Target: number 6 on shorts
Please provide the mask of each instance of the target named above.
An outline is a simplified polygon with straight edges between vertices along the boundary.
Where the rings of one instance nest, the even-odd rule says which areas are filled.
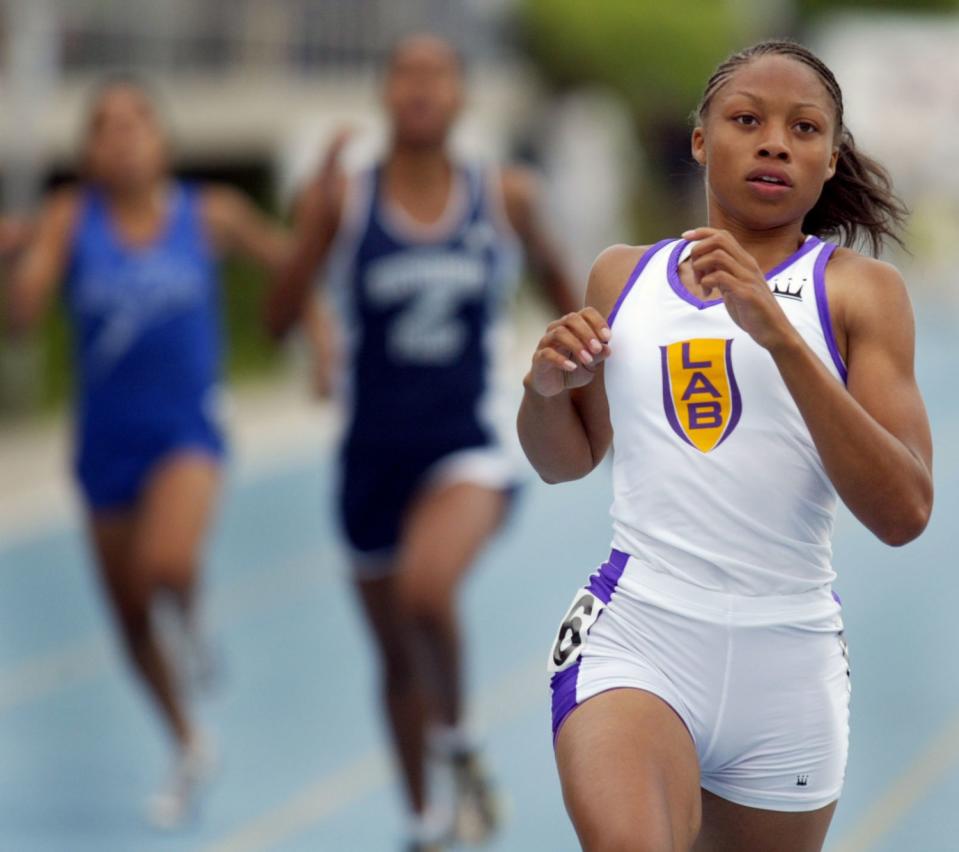
[[[557,638],[553,646],[548,664],[548,670],[552,673],[560,672],[570,667],[579,659],[586,636],[606,605],[588,589],[581,589],[577,593],[560,626]]]

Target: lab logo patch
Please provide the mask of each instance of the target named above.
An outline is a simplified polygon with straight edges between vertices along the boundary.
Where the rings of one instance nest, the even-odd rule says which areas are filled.
[[[663,401],[666,417],[672,429],[684,442],[704,453],[708,453],[720,445],[734,431],[742,412],[742,401],[733,371],[731,353],[733,340],[729,339],[699,338],[660,346],[662,367]]]

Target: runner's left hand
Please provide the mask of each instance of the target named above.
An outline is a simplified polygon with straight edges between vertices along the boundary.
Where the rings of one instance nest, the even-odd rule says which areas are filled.
[[[690,254],[692,269],[697,281],[707,292],[712,289],[718,290],[733,321],[751,336],[761,346],[769,350],[785,342],[796,332],[770,290],[767,280],[755,260],[728,231],[703,227],[685,232],[682,237],[694,243]]]

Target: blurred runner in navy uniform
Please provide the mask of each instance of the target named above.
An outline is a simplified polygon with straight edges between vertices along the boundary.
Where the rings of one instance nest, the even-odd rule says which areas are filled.
[[[388,153],[376,166],[347,180],[338,162],[346,134],[336,137],[318,174],[301,197],[297,245],[289,267],[279,276],[267,307],[272,331],[282,334],[302,317],[316,272],[321,269],[343,336],[348,424],[343,442],[339,511],[352,556],[356,586],[381,655],[384,699],[413,814],[411,848],[436,849],[453,836],[450,821],[427,791],[425,766],[428,749],[453,767],[457,792],[456,823],[458,839],[484,839],[496,825],[493,800],[474,740],[464,724],[462,671],[456,593],[461,580],[502,522],[518,480],[518,468],[497,432],[491,381],[495,358],[503,349],[498,333],[519,274],[523,248],[536,276],[561,314],[578,307],[569,279],[536,214],[536,184],[528,172],[457,161],[447,143],[464,98],[462,61],[453,47],[437,37],[422,35],[402,40],[390,55],[384,95],[393,135]]]

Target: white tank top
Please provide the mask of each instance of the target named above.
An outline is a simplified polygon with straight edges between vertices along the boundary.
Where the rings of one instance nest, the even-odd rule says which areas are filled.
[[[613,431],[613,547],[634,556],[647,577],[660,575],[714,591],[747,596],[784,596],[818,591],[831,606],[831,540],[837,497],[807,428],[769,353],[734,323],[720,299],[705,302],[688,292],[679,278],[678,265],[690,252],[688,241],[668,239],[650,248],[636,267],[610,315],[612,355],[605,365],[605,382]],[[770,286],[791,323],[839,381],[847,375],[831,329],[823,273],[835,246],[809,236],[797,252],[766,275]]]

